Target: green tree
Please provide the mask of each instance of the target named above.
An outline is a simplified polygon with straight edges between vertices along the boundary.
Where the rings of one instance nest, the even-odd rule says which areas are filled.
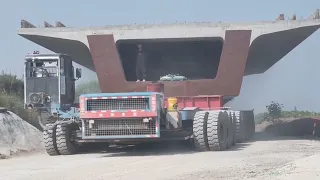
[[[272,100],[271,104],[266,106],[268,112],[267,117],[264,117],[273,123],[275,123],[275,121],[281,117],[282,113],[282,111],[283,105],[273,101]]]

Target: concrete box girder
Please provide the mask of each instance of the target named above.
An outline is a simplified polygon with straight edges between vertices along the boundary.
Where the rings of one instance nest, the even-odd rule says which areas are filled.
[[[218,37],[225,38],[225,30],[252,30],[250,50],[245,75],[260,73],[264,72],[293,49],[295,47],[312,34],[320,27],[320,20],[300,20],[288,21],[262,22],[253,24],[239,23],[240,24],[222,23],[194,23],[147,25],[129,25],[109,26],[98,28],[22,28],[18,30],[18,34],[27,39],[54,52],[58,52],[70,54],[74,58],[76,62],[94,71],[93,63],[89,51],[89,46],[87,38],[88,35],[113,34],[115,41],[129,39],[145,39],[168,38],[181,38],[204,37]],[[277,53],[271,53],[266,57],[262,50],[266,48],[273,52],[277,51]],[[282,51],[276,46],[281,44]],[[268,57],[274,54],[277,54],[272,57]],[[261,66],[257,65],[261,63]]]
[[[142,39],[184,38],[205,37],[219,37],[226,41],[227,37],[227,32],[232,32],[245,31],[250,32],[248,53],[245,57],[245,65],[240,79],[228,82],[215,84],[225,88],[219,90],[203,92],[208,94],[238,95],[240,90],[243,75],[263,73],[297,46],[312,34],[320,28],[320,20],[290,20],[288,21],[262,22],[253,24],[209,23],[194,23],[170,24],[148,25],[132,25],[110,26],[98,28],[27,28],[19,29],[18,34],[25,38],[54,52],[61,53],[65,53],[71,55],[76,62],[96,72],[97,63],[96,65],[94,58],[99,58],[99,53],[103,53],[102,49],[98,54],[93,53],[93,46],[89,41],[89,37],[106,37],[103,35],[111,35],[112,39],[106,47],[110,48],[110,42],[114,44],[119,40]],[[235,60],[239,58],[236,52],[241,46],[235,45],[243,43],[245,47],[248,39],[242,41],[235,44],[233,48],[224,45],[223,50],[229,49],[230,53],[236,56],[228,56],[226,61]],[[221,72],[228,72],[221,67],[224,65],[219,65],[217,79],[221,76]],[[105,90],[108,91],[118,91],[126,85],[119,83],[118,88]],[[193,92],[186,90],[185,95],[199,95],[200,92]],[[138,86],[126,89],[133,91],[143,88]],[[231,90],[226,90],[232,83],[238,85]],[[169,90],[168,94],[175,95],[174,91]],[[222,52],[220,64],[224,56]],[[105,85],[100,83],[102,90]],[[241,37],[234,37],[233,39],[241,39]],[[173,90],[175,85],[170,85],[169,85]],[[237,34],[241,36],[247,36],[247,33],[241,35]],[[184,86],[191,86],[190,83]],[[102,77],[101,73],[99,81]],[[99,78],[99,71],[97,73]]]

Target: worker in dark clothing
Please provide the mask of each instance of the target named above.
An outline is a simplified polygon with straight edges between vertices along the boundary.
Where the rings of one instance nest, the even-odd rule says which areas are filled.
[[[145,64],[146,59],[145,54],[142,49],[142,45],[140,44],[138,44],[138,51],[136,65],[136,72],[137,82],[141,80],[142,78],[142,81],[145,81],[146,75],[146,68],[145,66],[146,62]]]

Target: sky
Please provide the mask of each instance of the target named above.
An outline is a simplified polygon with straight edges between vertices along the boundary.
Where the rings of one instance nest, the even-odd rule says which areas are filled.
[[[284,13],[288,17],[295,13],[297,14],[297,19],[306,18],[314,12],[320,5],[320,0],[289,0],[285,1],[273,0],[264,1],[244,0],[225,0],[221,1],[213,0],[163,0],[159,1],[149,0],[93,0],[89,1],[85,0],[57,0],[53,1],[35,0],[13,0],[9,1],[3,0],[0,7],[0,18],[1,22],[0,35],[1,43],[0,45],[1,61],[0,69],[9,72],[22,76],[24,56],[28,53],[39,50],[41,54],[49,51],[17,35],[17,29],[19,28],[21,19],[25,19],[33,24],[37,26],[43,26],[43,20],[53,24],[56,20],[60,21],[69,27],[97,27],[106,25],[143,23],[160,23],[204,21],[208,21],[215,22],[219,21],[226,22],[252,22],[274,20],[280,13]],[[276,64],[264,74],[245,77],[243,83],[240,95],[232,102],[231,106],[243,109],[255,109],[256,112],[264,111],[266,106],[272,101],[282,103],[286,109],[291,110],[296,106],[298,110],[320,111],[320,30],[319,30],[302,43]],[[84,69],[84,80],[95,78],[95,74]]]

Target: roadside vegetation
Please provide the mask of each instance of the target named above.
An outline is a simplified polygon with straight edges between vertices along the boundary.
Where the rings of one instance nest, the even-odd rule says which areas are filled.
[[[291,111],[287,111],[283,110],[283,105],[277,102],[272,101],[270,104],[266,106],[266,112],[260,113],[255,116],[256,125],[257,124],[259,124],[263,122],[269,122],[272,124],[274,124],[282,120],[283,119],[291,118],[295,119],[302,118],[307,118],[320,117],[320,113],[319,112],[301,111],[300,111],[295,108],[295,109]]]
[[[38,123],[36,114],[37,113],[32,111],[24,109],[24,105],[23,98],[24,94],[23,91],[24,85],[22,76],[21,78],[20,78],[13,74],[2,71],[0,75],[0,107],[4,107],[8,110],[16,114],[20,117],[25,120],[32,125],[39,129],[41,129],[41,127]]]

